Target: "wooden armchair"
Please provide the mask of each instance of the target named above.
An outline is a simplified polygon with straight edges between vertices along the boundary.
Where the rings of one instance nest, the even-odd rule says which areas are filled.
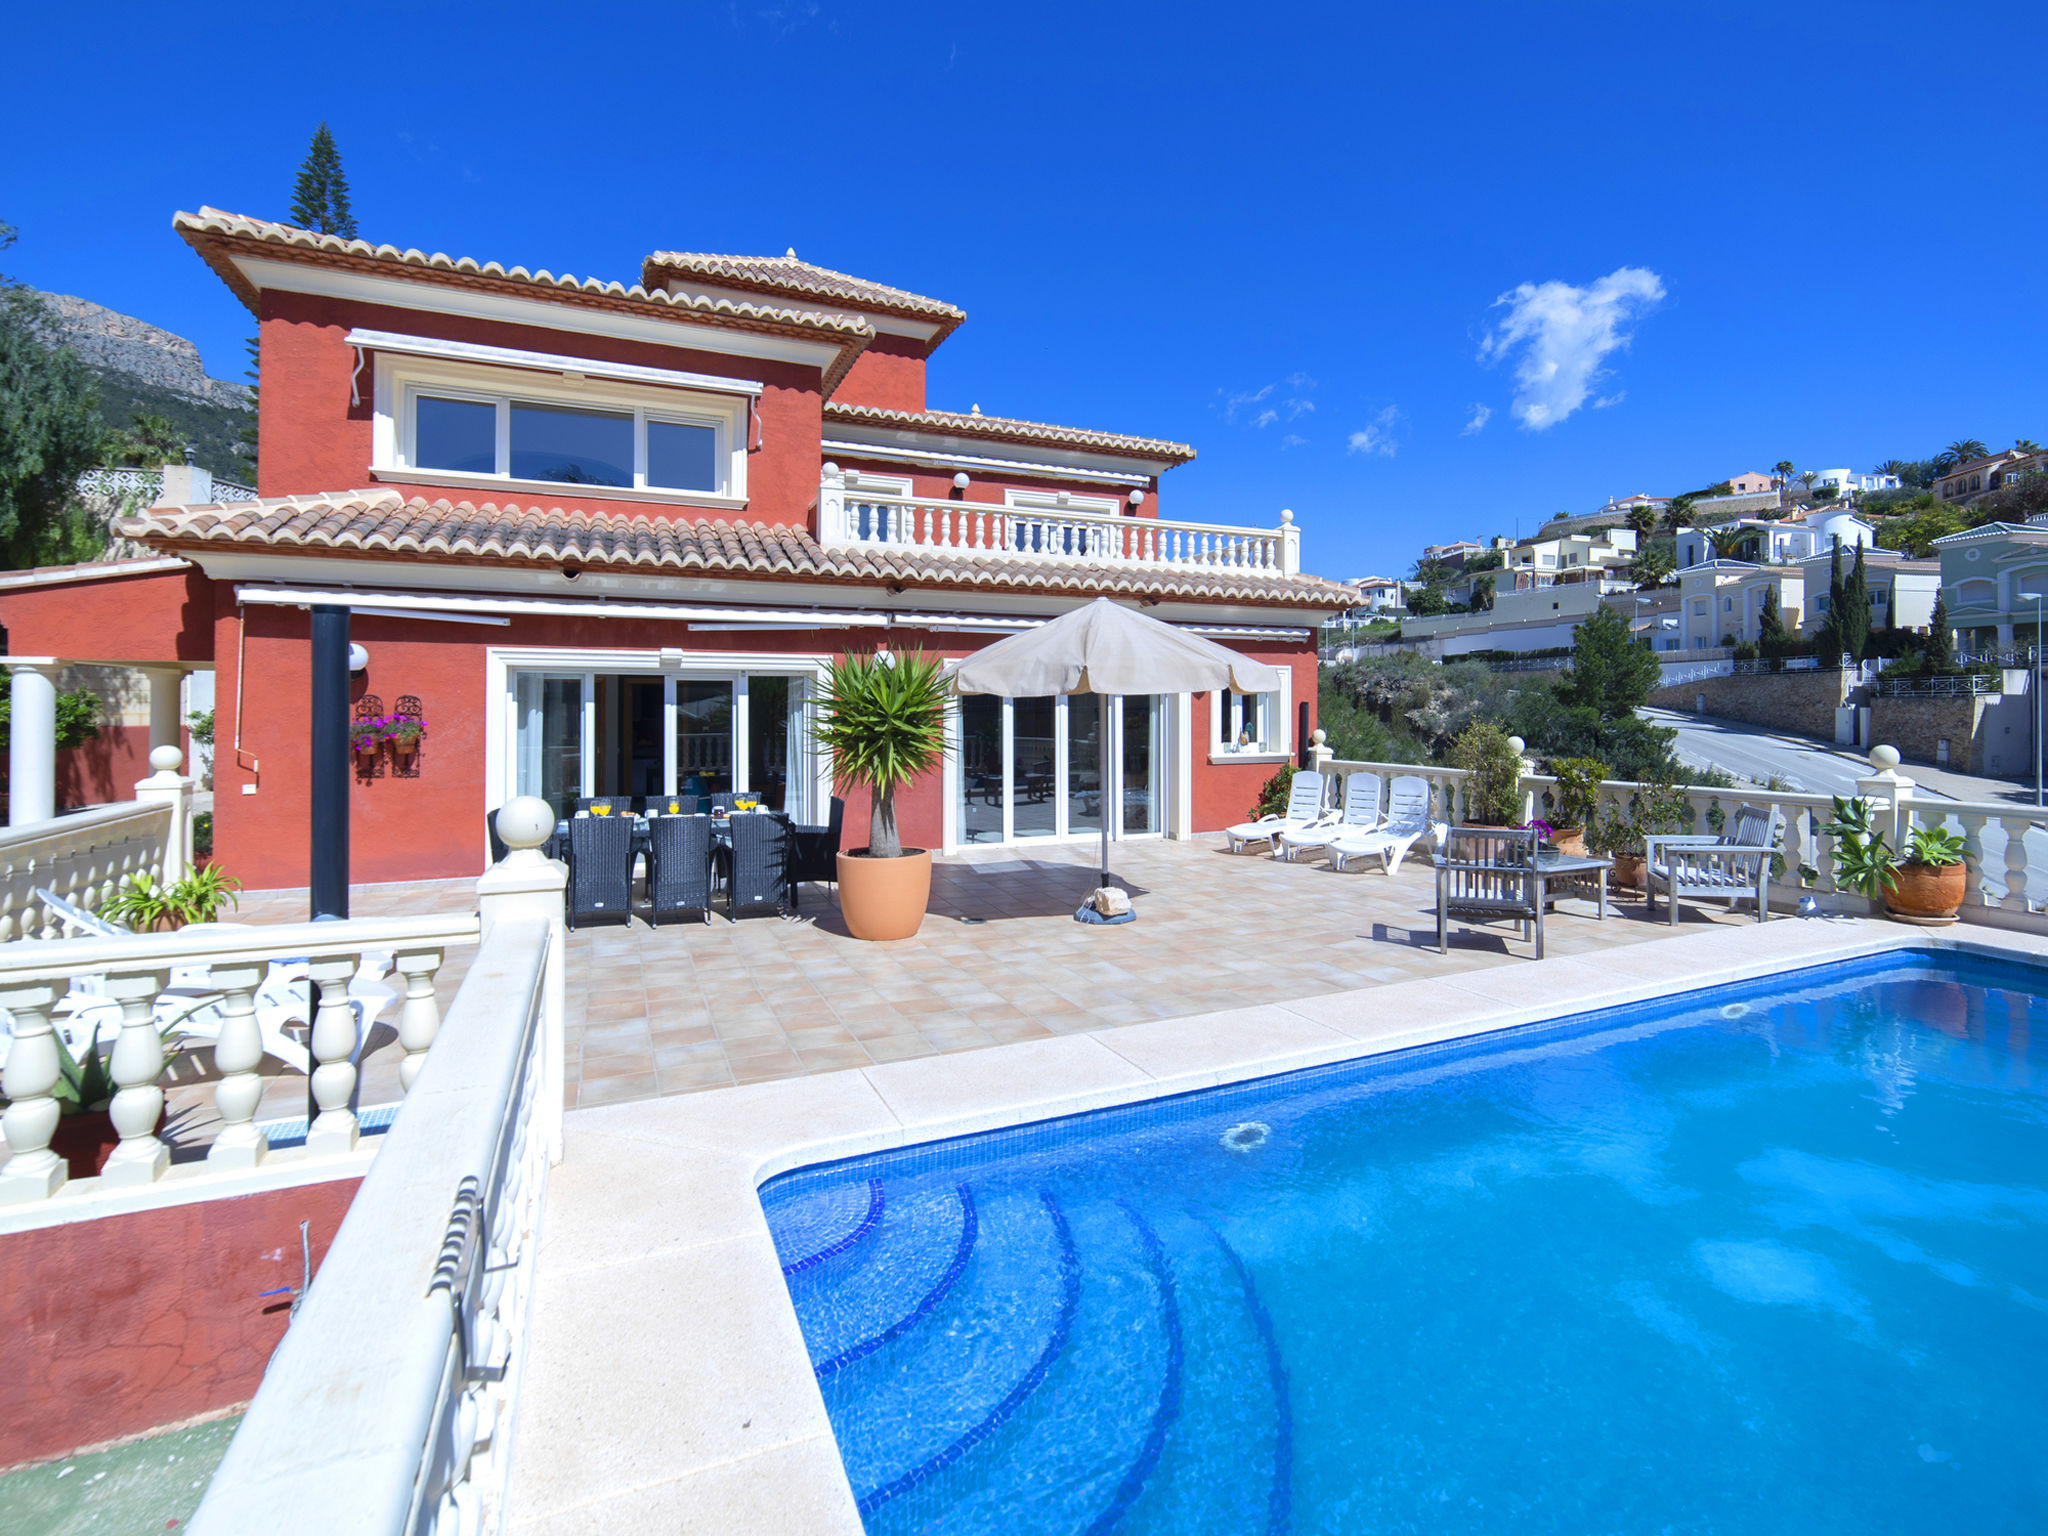
[[[1483,923],[1507,920],[1519,923],[1524,939],[1533,938],[1536,960],[1544,958],[1543,913],[1535,867],[1538,834],[1532,829],[1458,827],[1447,830],[1434,860],[1437,880],[1437,922],[1440,953],[1448,953],[1449,920]]]
[[[1677,925],[1679,898],[1725,901],[1732,913],[1738,901],[1753,901],[1757,922],[1768,919],[1768,887],[1781,826],[1780,812],[1744,805],[1739,807],[1721,835],[1652,835],[1645,837],[1646,885],[1652,915],[1660,886],[1664,890],[1669,908],[1668,923]]]

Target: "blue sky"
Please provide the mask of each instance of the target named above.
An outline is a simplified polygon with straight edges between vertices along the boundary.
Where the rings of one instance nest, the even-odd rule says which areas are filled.
[[[1953,437],[2046,437],[2048,26],[2040,7],[1825,5],[852,6],[823,1],[580,13],[567,7],[273,7],[263,14],[75,4],[17,15],[10,43],[45,67],[16,73],[0,103],[0,217],[21,229],[0,267],[191,336],[214,373],[239,378],[248,316],[168,228],[172,211],[204,204],[281,217],[310,131],[324,118],[337,135],[366,238],[628,281],[654,248],[782,252],[952,300],[970,316],[932,363],[931,404],[1192,441],[1201,457],[1166,478],[1168,514],[1265,525],[1295,508],[1310,568],[1339,578],[1406,567],[1423,541],[1506,531],[1633,491],[1672,492],[1784,458],[1813,469],[1929,455]]]

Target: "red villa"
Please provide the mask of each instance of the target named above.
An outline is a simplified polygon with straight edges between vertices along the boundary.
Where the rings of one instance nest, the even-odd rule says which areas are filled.
[[[797,259],[655,252],[628,286],[346,240],[207,209],[174,226],[261,322],[258,501],[154,508],[119,525],[152,556],[17,575],[0,592],[18,702],[63,662],[216,670],[215,850],[251,889],[307,883],[309,606],[346,605],[366,662],[352,678],[359,713],[417,710],[426,726],[416,759],[360,765],[352,789],[352,878],[372,882],[474,874],[488,861],[484,814],[513,795],[690,794],[737,788],[815,820],[833,787],[806,729],[812,689],[829,657],[879,645],[956,656],[1104,594],[1281,666],[1284,686],[1270,696],[1123,698],[1103,748],[1095,710],[1058,699],[962,698],[946,768],[901,800],[904,841],[939,848],[1097,835],[1186,837],[1238,821],[1299,738],[1298,704],[1315,701],[1314,626],[1358,601],[1354,591],[1302,572],[1291,513],[1266,528],[1190,524],[1161,517],[1160,477],[1194,452],[1173,442],[926,408],[925,361],[966,317],[956,307]],[[49,815],[48,793],[17,742],[14,821]],[[846,847],[865,842],[866,797],[849,795]],[[17,704],[16,732],[40,717]]]

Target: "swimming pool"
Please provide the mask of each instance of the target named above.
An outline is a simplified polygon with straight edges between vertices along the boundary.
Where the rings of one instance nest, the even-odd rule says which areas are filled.
[[[2048,1002],[2033,968],[1945,953],[1893,955],[1381,1058],[803,1170],[765,1184],[761,1196],[851,1485],[869,1532],[1895,1531],[2040,1529],[2048,1472],[2034,1446],[2048,1423],[2048,1108],[2034,1074],[2048,1048]]]

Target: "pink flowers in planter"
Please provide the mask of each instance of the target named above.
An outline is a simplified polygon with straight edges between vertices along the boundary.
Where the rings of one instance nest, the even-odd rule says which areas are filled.
[[[357,719],[351,724],[351,743],[353,751],[364,757],[373,757],[385,741],[391,742],[395,757],[402,761],[409,760],[417,751],[420,740],[425,733],[423,716],[395,714]]]

